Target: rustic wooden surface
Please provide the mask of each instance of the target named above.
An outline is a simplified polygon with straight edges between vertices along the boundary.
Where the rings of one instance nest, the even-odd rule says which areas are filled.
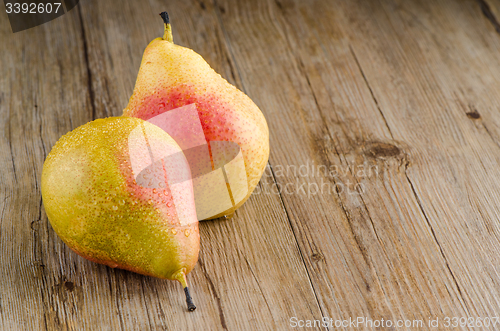
[[[428,319],[451,317],[482,318],[500,316],[500,4],[499,0],[328,0],[230,0],[110,1],[85,0],[62,18],[13,35],[4,12],[0,13],[0,285],[0,330],[290,330],[292,316],[299,320],[367,318],[374,320],[423,320],[425,325],[418,330],[447,330],[427,326]],[[269,166],[256,192],[231,221],[220,220],[201,223],[201,259],[189,277],[198,309],[193,313],[186,312],[180,284],[89,263],[66,247],[51,229],[41,202],[40,175],[45,157],[60,136],[95,118],[120,115],[132,92],[143,51],[150,40],[163,34],[158,12],[165,10],[171,14],[175,42],[199,52],[217,72],[247,93],[263,111],[270,127],[271,151]],[[474,329],[498,331],[499,325]],[[412,327],[396,327],[392,330],[417,330]],[[340,328],[370,330],[374,327]]]

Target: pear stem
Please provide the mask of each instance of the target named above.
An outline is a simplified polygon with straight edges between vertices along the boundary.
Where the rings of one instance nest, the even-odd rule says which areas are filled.
[[[163,40],[165,40],[173,43],[173,38],[172,31],[170,23],[170,20],[167,12],[163,12],[159,14],[162,18],[164,22],[164,31]]]
[[[186,278],[185,269],[182,269],[174,275],[173,279],[174,279],[178,280],[181,284],[183,286],[186,298],[186,302],[188,307],[188,310],[192,312],[196,309],[196,307],[193,302],[192,298],[189,291]]]
[[[188,287],[185,287],[184,290],[186,298],[186,304],[187,302],[188,309],[190,312],[194,311],[196,308],[192,300],[192,298],[190,294],[189,289]]]

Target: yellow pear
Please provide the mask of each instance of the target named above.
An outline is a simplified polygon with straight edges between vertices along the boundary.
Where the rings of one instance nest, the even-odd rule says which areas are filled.
[[[189,166],[179,146],[169,135],[156,126],[137,118],[118,117],[96,120],[79,127],[59,139],[45,160],[42,173],[42,194],[45,210],[52,227],[61,239],[73,250],[86,259],[112,267],[116,267],[151,276],[179,281],[183,285],[189,310],[195,310],[187,285],[186,276],[197,263],[199,248],[199,233]]]
[[[202,57],[190,49],[174,44],[168,15],[164,11],[161,15],[163,19],[165,31],[163,37],[154,39],[145,49],[134,90],[127,106],[124,111],[124,116],[136,117],[152,122],[167,131],[179,144],[186,154],[193,173],[194,192],[198,219],[211,219],[223,216],[230,217],[249,197],[263,174],[269,155],[269,134],[266,121],[262,113],[251,99],[216,73]],[[194,136],[186,133],[190,126],[199,127],[201,134]],[[177,123],[184,123],[182,128],[173,128]],[[161,117],[171,114],[174,110],[178,111],[174,116]],[[168,127],[177,132],[177,134],[168,131]],[[196,117],[192,118],[193,110]]]

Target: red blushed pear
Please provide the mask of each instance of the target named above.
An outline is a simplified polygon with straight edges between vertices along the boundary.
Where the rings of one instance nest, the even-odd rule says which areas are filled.
[[[186,281],[186,276],[197,263],[199,248],[199,233],[189,166],[179,146],[166,132],[154,125],[137,118],[116,117],[96,120],[79,127],[62,137],[55,145],[45,160],[42,175],[42,194],[45,210],[52,227],[61,239],[74,251],[85,258],[95,262],[132,271],[146,275],[179,281],[184,288],[189,311],[195,310]]]
[[[227,180],[229,170],[225,174],[228,187],[233,190],[229,207],[224,207],[221,211],[202,219],[211,219],[223,216],[229,216],[248,199],[263,174],[269,155],[269,134],[266,121],[262,113],[249,97],[228,82],[213,70],[201,56],[190,49],[174,44],[168,15],[164,11],[162,15],[165,29],[163,37],[154,39],[145,49],[134,91],[124,112],[125,116],[136,117],[146,120],[150,120],[172,110],[191,105],[195,105],[207,145],[213,142],[228,142],[236,144],[240,148],[242,157],[241,161],[245,187],[241,187],[242,180],[238,180],[238,184],[231,184],[231,179]],[[197,187],[208,187],[206,179],[202,179],[203,184],[195,185],[196,206],[212,204],[209,190],[197,191]],[[210,155],[213,169],[215,155]],[[216,183],[211,177],[207,182]]]

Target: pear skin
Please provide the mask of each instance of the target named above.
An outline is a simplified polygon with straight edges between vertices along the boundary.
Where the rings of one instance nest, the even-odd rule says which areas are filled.
[[[216,73],[202,57],[190,49],[174,44],[168,16],[164,11],[161,15],[164,20],[165,32],[163,38],[156,38],[145,49],[134,90],[127,106],[124,110],[124,116],[137,117],[145,120],[149,120],[163,113],[188,105],[195,104],[204,134],[207,142],[232,142],[237,144],[241,150],[244,162],[244,172],[246,172],[246,180],[243,197],[237,201],[233,201],[232,207],[206,219],[212,219],[224,216],[229,216],[248,199],[263,174],[269,155],[269,133],[266,121],[261,111],[249,97]]]
[[[42,175],[42,198],[49,221],[57,234],[71,249],[86,259],[115,268],[120,268],[146,275],[179,281],[185,290],[189,311],[196,308],[192,302],[185,277],[197,263],[199,248],[199,232],[194,203],[193,192],[188,165],[179,146],[168,134],[156,126],[137,118],[116,117],[96,120],[81,126],[60,138],[45,160]]]

